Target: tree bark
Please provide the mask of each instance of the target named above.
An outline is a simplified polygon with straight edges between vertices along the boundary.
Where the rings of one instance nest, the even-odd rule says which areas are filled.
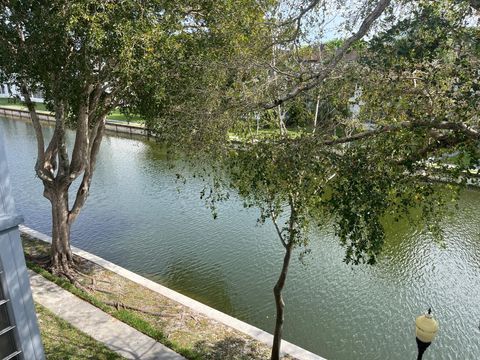
[[[286,128],[284,120],[285,114],[282,109],[280,105],[277,108],[278,120],[278,124],[280,132],[280,134],[282,137],[286,135]]]
[[[47,193],[52,205],[52,236],[51,259],[51,269],[53,273],[64,275],[68,275],[72,269],[73,257],[70,245],[70,232],[71,224],[68,219],[69,214],[68,195],[68,185],[63,184],[63,185],[52,188]]]
[[[317,97],[315,113],[314,117],[313,126],[313,133],[315,133],[317,126],[317,122],[319,110],[320,99],[320,95],[317,96]]]
[[[283,330],[284,316],[284,310],[285,304],[283,300],[282,293],[285,284],[292,252],[293,244],[291,242],[286,245],[286,251],[284,257],[282,269],[280,275],[276,284],[273,291],[274,293],[276,308],[276,321],[275,326],[273,343],[271,356],[271,360],[280,360],[280,349],[282,337]]]

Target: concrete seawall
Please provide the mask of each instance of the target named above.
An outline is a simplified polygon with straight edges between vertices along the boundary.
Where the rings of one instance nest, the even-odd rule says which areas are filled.
[[[192,309],[210,318],[246,334],[258,341],[266,344],[272,346],[273,339],[272,335],[260,329],[226,314],[168,288],[139,275],[95,255],[74,247],[72,247],[73,253],[123,277],[138,284]],[[282,354],[288,354],[300,360],[327,360],[313,353],[293,344],[283,340],[281,347]],[[51,243],[51,237],[20,224],[20,232],[42,241]]]
[[[107,119],[105,128],[108,132],[115,133],[135,135],[139,136],[152,137],[153,131],[149,130],[142,126],[126,124],[119,121],[111,120]],[[14,118],[30,119],[30,115],[27,110],[15,109],[7,107],[0,107],[0,116],[4,116]],[[54,114],[45,112],[38,112],[39,119],[42,121],[53,123],[55,122],[55,118]]]

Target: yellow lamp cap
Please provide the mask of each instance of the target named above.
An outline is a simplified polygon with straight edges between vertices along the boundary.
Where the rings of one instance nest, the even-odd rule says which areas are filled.
[[[416,326],[416,337],[423,342],[428,343],[432,342],[436,335],[438,331],[439,326],[438,321],[433,318],[430,314],[425,314],[417,317],[415,322]]]

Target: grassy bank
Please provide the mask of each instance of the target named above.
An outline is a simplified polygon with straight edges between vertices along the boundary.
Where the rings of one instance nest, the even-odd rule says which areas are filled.
[[[0,98],[0,106],[15,109],[23,110],[27,110],[26,106],[20,101],[15,99],[5,98]],[[43,103],[35,103],[36,105],[37,110],[38,110],[42,112],[48,112],[48,111]]]
[[[39,274],[97,307],[167,346],[188,359],[263,360],[269,359],[270,351],[269,347],[232,328],[211,319],[191,309],[88,261],[78,258],[81,264],[82,271],[89,275],[79,278],[83,289],[76,288],[69,282],[54,276],[36,263],[36,259],[43,258],[48,253],[50,245],[22,234],[22,239],[28,266]]]
[[[36,303],[36,310],[46,357],[47,360],[84,360],[88,359],[109,360],[120,360],[124,358],[111,350],[101,343],[75,328],[65,321],[55,315],[47,309]]]

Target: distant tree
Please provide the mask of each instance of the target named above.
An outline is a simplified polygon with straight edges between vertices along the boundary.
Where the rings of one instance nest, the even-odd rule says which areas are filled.
[[[477,71],[480,52],[477,41],[480,31],[474,22],[478,20],[478,13],[472,11],[468,2],[439,1],[435,2],[424,1],[413,13],[411,17],[400,22],[390,29],[374,37],[361,61],[356,81],[362,89],[362,99],[364,105],[360,113],[361,119],[374,123],[376,128],[362,136],[375,136],[381,133],[389,133],[400,143],[409,144],[410,156],[423,160],[430,158],[440,160],[450,153],[459,152],[459,156],[449,158],[449,162],[456,165],[456,173],[472,169],[478,159],[478,144],[480,137],[478,113],[480,106],[480,84]],[[425,167],[425,162],[419,162],[418,166]]]

